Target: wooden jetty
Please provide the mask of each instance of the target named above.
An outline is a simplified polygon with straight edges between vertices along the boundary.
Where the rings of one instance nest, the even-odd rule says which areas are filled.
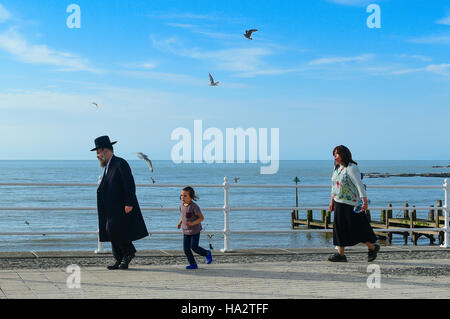
[[[436,206],[431,205],[428,215],[428,219],[420,219],[416,217],[417,214],[414,206],[410,207],[407,203],[404,205],[403,216],[393,216],[392,210],[387,209],[381,211],[381,216],[379,221],[371,220],[370,209],[365,213],[376,235],[381,239],[387,240],[391,245],[393,233],[403,236],[405,246],[408,242],[408,237],[411,236],[411,240],[415,246],[419,238],[425,236],[430,240],[430,244],[434,244],[436,240],[434,236],[437,236],[439,244],[442,244],[444,239],[444,231],[431,231],[426,229],[444,227],[445,221],[442,209],[442,201],[438,200]],[[301,229],[306,226],[309,229],[332,229],[333,225],[331,218],[332,213],[322,209],[320,219],[314,219],[313,210],[307,210],[306,215],[306,219],[299,219],[299,210],[293,210],[291,214],[291,220],[292,229]],[[377,232],[377,229],[393,229],[389,232]],[[423,230],[410,231],[409,228],[423,228]],[[387,206],[392,208],[392,203]]]

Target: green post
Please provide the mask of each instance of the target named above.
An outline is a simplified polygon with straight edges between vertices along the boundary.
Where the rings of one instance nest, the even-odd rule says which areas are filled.
[[[296,187],[296,207],[298,207],[298,188]],[[293,181],[297,184],[295,185],[297,186],[300,181],[300,179],[296,176]],[[298,210],[296,210],[296,217],[298,220]]]

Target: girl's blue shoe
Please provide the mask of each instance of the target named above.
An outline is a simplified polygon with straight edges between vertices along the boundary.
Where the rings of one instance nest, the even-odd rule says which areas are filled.
[[[198,269],[198,268],[197,264],[192,264],[194,265],[190,265],[186,266],[186,269]]]
[[[212,256],[212,255],[211,251],[208,251],[208,255],[206,257],[206,263],[209,264],[213,261]]]

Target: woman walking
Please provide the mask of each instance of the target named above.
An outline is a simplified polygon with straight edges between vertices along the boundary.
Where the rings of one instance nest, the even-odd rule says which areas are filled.
[[[368,254],[368,262],[374,261],[381,246],[376,244],[377,238],[372,229],[364,213],[368,207],[366,191],[361,179],[361,175],[356,162],[352,160],[352,155],[349,149],[343,145],[334,148],[333,153],[335,163],[335,167],[332,178],[332,186],[331,201],[329,206],[329,210],[334,212],[333,235],[333,244],[338,247],[338,252],[327,259],[332,262],[346,262],[347,259],[344,253],[345,246],[353,246],[361,242],[366,244],[369,249]],[[354,208],[362,198],[363,204],[360,212],[354,212]]]

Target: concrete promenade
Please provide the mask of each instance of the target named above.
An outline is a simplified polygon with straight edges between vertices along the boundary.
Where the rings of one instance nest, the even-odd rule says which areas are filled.
[[[52,299],[59,298],[149,298],[153,299],[166,298],[186,299],[187,298],[254,299],[343,298],[450,298],[450,250],[437,247],[406,247],[383,247],[376,261],[370,263],[366,262],[367,250],[362,247],[355,247],[347,251],[348,263],[330,263],[326,259],[335,250],[328,248],[239,250],[229,253],[214,252],[214,263],[206,265],[203,257],[196,257],[199,266],[198,270],[185,270],[186,261],[182,251],[140,251],[127,270],[108,271],[104,266],[112,262],[112,255],[96,255],[91,252],[0,253],[0,298]],[[68,288],[67,279],[72,274],[66,273],[66,267],[72,264],[80,265],[80,288]],[[369,288],[367,282],[370,275],[372,286],[378,282],[374,278],[377,268],[380,272],[379,288]]]

